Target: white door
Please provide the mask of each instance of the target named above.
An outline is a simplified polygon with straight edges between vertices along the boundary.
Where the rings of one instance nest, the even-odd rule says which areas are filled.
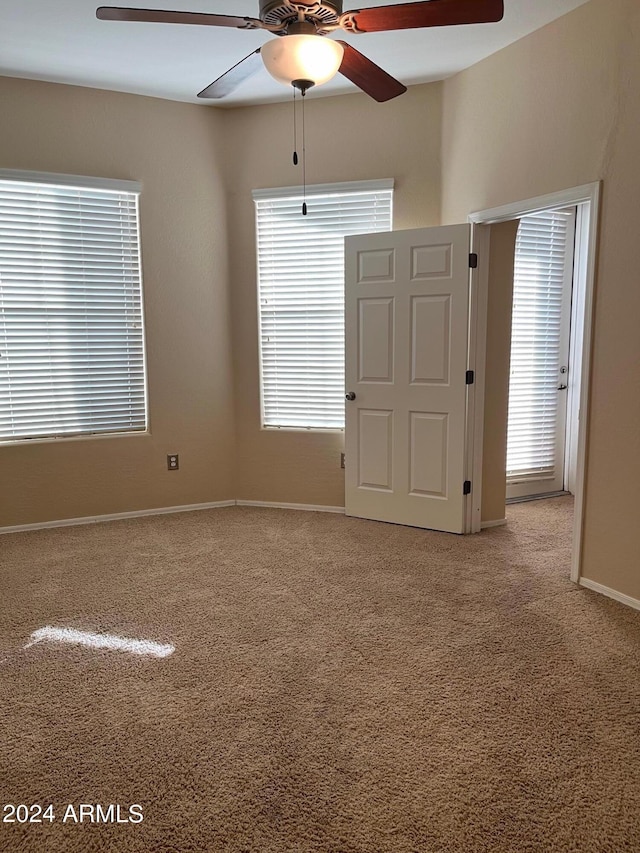
[[[347,515],[459,533],[464,531],[465,486],[466,382],[469,315],[469,261],[470,225],[444,227],[346,237],[345,252],[346,276],[346,487],[345,502]]]

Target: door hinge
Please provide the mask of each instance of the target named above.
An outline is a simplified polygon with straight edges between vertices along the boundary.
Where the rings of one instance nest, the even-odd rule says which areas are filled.
[[[472,370],[467,370],[466,373],[466,385],[470,385],[474,384],[475,378],[475,372]]]
[[[468,480],[464,482],[463,487],[463,495],[469,495],[471,492],[471,485],[472,487],[471,481]]]
[[[470,253],[469,256],[469,267],[472,269],[476,269],[478,266],[478,257],[477,253]]]

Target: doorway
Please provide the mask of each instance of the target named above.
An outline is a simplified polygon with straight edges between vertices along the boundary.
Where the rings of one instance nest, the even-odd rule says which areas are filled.
[[[507,429],[506,496],[508,502],[572,493],[575,486],[575,461],[571,454],[571,436],[576,433],[580,401],[573,375],[579,376],[575,347],[584,320],[579,309],[582,282],[578,278],[581,266],[577,253],[584,251],[584,242],[575,239],[579,206],[530,213],[519,220],[515,246]]]
[[[571,372],[572,381],[568,384],[566,408],[571,427],[565,434],[565,460],[562,466],[563,487],[568,484],[575,497],[575,506],[572,545],[571,580],[578,582],[581,572],[582,533],[584,521],[584,488],[588,424],[586,416],[588,412],[596,248],[600,187],[599,182],[474,213],[468,218],[473,224],[473,251],[489,253],[490,225],[515,220],[549,211],[559,211],[575,208],[575,258],[570,321],[572,325],[571,344],[568,358],[567,375]],[[472,454],[474,475],[480,497],[473,504],[472,528],[481,530],[482,446],[484,423],[484,370],[486,347],[486,325],[488,290],[488,268],[478,280],[478,289],[474,297],[478,304],[478,324],[470,333],[474,363],[479,379],[471,413],[469,430],[473,435]]]

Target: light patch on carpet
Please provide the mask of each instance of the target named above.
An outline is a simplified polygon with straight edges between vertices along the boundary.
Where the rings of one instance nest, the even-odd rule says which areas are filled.
[[[176,650],[172,644],[160,644],[149,640],[121,637],[110,634],[97,634],[74,629],[46,626],[33,632],[30,637],[30,641],[23,647],[26,649],[38,643],[46,641],[82,645],[97,649],[104,649],[124,651],[137,655],[148,655],[160,658],[168,657]]]

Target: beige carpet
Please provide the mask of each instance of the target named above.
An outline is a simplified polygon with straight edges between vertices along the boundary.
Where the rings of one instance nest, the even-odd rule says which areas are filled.
[[[0,850],[20,853],[91,853],[95,851],[166,853],[518,853],[529,851],[596,853],[640,850],[640,614],[569,583],[571,501],[558,499],[512,506],[509,526],[463,538],[323,514],[236,508],[0,536],[0,803],[54,805],[54,822],[0,824]],[[24,649],[32,633],[48,625],[175,645],[175,652],[164,658],[43,641]],[[124,820],[132,803],[143,806],[143,823],[78,823],[62,820],[70,803],[77,813],[79,804],[120,804]]]

